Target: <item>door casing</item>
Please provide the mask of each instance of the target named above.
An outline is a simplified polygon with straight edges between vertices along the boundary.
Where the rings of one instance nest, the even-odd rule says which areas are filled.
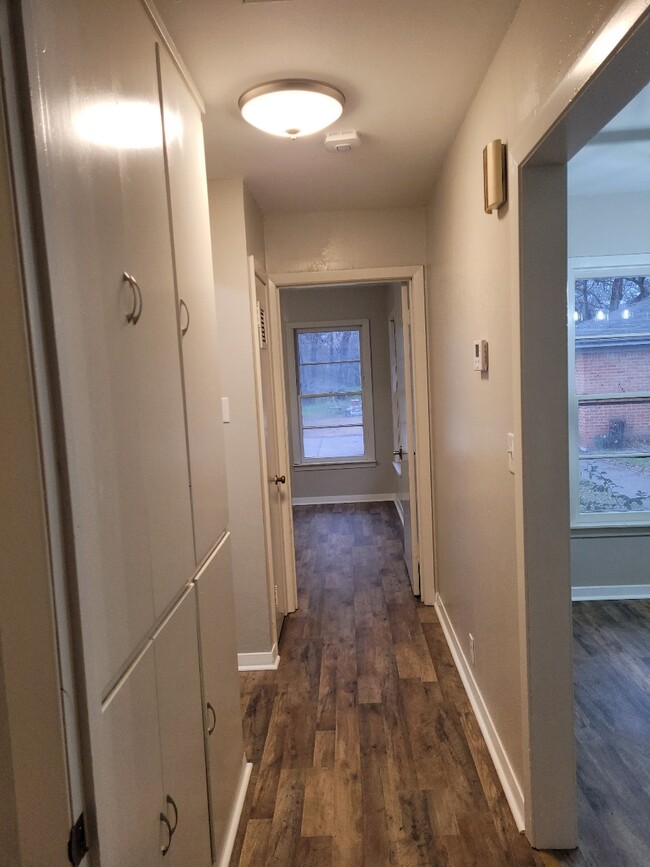
[[[279,290],[286,287],[332,286],[368,283],[408,283],[411,307],[413,387],[415,430],[415,441],[428,446],[416,449],[416,474],[418,479],[417,508],[421,519],[419,523],[420,581],[421,600],[426,604],[434,605],[436,592],[435,572],[433,479],[431,457],[431,429],[424,268],[419,265],[359,269],[271,274],[269,282],[269,305],[272,322],[280,322],[280,307]],[[284,443],[288,460],[287,406],[284,385],[282,350],[277,344],[273,349],[275,386],[277,397],[277,414],[282,417],[283,430],[278,427],[279,442]],[[293,589],[295,593],[295,573]],[[297,593],[293,598],[297,601]]]

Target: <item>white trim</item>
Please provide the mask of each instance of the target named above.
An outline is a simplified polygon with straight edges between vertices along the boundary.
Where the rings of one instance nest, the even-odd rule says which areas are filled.
[[[234,846],[235,841],[248,787],[253,767],[252,763],[246,762],[244,756],[244,762],[237,795],[233,808],[230,821],[225,839],[224,846],[219,863],[219,867],[228,867]]]
[[[272,650],[267,652],[238,653],[238,671],[265,670],[277,670],[280,660],[280,656],[278,653],[277,643],[273,645]]]
[[[399,265],[392,267],[368,268],[306,272],[293,272],[275,273],[271,275],[272,282],[280,288],[296,288],[312,286],[350,286],[365,283],[391,283],[409,281],[413,319],[413,366],[415,395],[416,438],[421,445],[416,454],[417,491],[419,522],[419,551],[421,572],[420,587],[422,601],[426,604],[434,604],[436,583],[433,474],[431,460],[431,409],[429,400],[427,335],[424,267],[420,265]]]
[[[437,592],[435,606],[448,645],[469,700],[476,717],[517,827],[521,833],[524,829],[524,798],[521,786],[516,776],[473,674],[465,656],[450,619],[439,594]]]
[[[359,464],[376,463],[374,423],[374,411],[370,322],[369,318],[356,318],[335,320],[286,323],[287,360],[289,368],[289,411],[293,444],[294,467],[301,468],[334,466],[338,467]],[[359,456],[323,458],[309,458],[304,455],[303,425],[301,418],[300,402],[304,396],[299,393],[298,382],[298,361],[296,347],[296,335],[300,332],[318,332],[335,330],[355,330],[359,332],[361,380],[359,391],[362,403],[362,415],[360,424],[350,421],[350,426],[361,426],[363,434],[364,454]]]
[[[401,501],[396,494],[394,497],[394,501],[397,512],[403,527],[404,527],[405,523],[405,519],[403,506]]]
[[[571,597],[573,601],[623,600],[646,599],[650,598],[650,584],[638,584],[634,585],[604,585],[578,586],[572,587]]]
[[[575,307],[575,284],[577,280],[592,277],[623,277],[650,273],[650,253],[599,256],[569,257],[567,266],[568,280],[567,291],[568,313],[568,379],[569,401],[569,467],[571,518],[571,528],[635,526],[647,526],[650,516],[650,507],[629,512],[580,512],[580,499],[579,412],[580,399],[585,399],[586,395],[578,395],[576,385],[576,344],[575,323],[572,314]],[[593,393],[588,395],[589,400],[606,400],[606,394]],[[650,391],[636,392],[629,397],[648,397]],[[604,455],[605,459],[616,455]],[[627,457],[621,453],[620,458]]]
[[[395,502],[395,494],[391,493],[380,494],[357,494],[337,495],[309,497],[295,497],[292,502],[294,506],[299,505],[338,504],[344,504],[380,502]]]

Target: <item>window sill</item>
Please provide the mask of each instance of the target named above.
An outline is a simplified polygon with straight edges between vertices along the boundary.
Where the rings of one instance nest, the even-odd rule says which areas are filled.
[[[590,538],[625,537],[646,536],[650,535],[650,523],[629,523],[619,522],[615,524],[609,523],[587,525],[571,526],[571,538]]]
[[[351,460],[349,461],[343,461],[315,463],[293,463],[293,469],[297,471],[318,470],[343,469],[362,468],[369,468],[378,466],[377,460]]]

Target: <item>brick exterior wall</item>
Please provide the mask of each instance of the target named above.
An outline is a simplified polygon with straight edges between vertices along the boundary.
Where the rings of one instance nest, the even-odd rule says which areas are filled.
[[[576,390],[578,394],[612,393],[624,396],[625,392],[650,391],[650,345],[611,349],[606,348],[578,349],[576,353]],[[579,439],[581,449],[594,450],[616,448],[614,441],[622,430],[622,446],[628,448],[643,444],[650,445],[650,399],[641,403],[618,403],[581,405],[579,412]]]

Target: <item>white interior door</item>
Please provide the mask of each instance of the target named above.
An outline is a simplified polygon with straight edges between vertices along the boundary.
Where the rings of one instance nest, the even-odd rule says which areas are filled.
[[[402,284],[390,321],[391,382],[393,416],[393,464],[396,475],[396,502],[404,528],[404,558],[414,594],[420,594],[420,584],[416,477],[415,460],[415,439],[412,362],[409,293],[408,284]]]
[[[277,639],[279,637],[285,615],[288,611],[286,595],[286,576],[282,500],[288,489],[288,466],[281,460],[276,425],[276,407],[271,350],[271,343],[277,336],[272,333],[267,280],[255,272],[254,263],[251,258],[251,272],[250,276],[257,328],[256,353],[258,364],[258,408],[263,438],[261,445],[261,460],[265,483],[263,495],[267,553],[267,568],[271,578],[270,585],[275,613]]]
[[[231,614],[234,607],[230,538],[228,534],[204,567],[197,580],[198,604],[203,681],[205,722],[213,852],[213,862],[221,864],[224,854],[224,847],[245,765],[243,737],[240,713],[240,688],[237,661],[235,626]]]
[[[196,590],[192,585],[154,636],[154,647],[159,717],[160,743],[164,789],[160,807],[170,823],[171,830],[162,822],[162,846],[168,849],[163,863],[172,867],[208,867],[211,863],[207,782],[199,659]]]

